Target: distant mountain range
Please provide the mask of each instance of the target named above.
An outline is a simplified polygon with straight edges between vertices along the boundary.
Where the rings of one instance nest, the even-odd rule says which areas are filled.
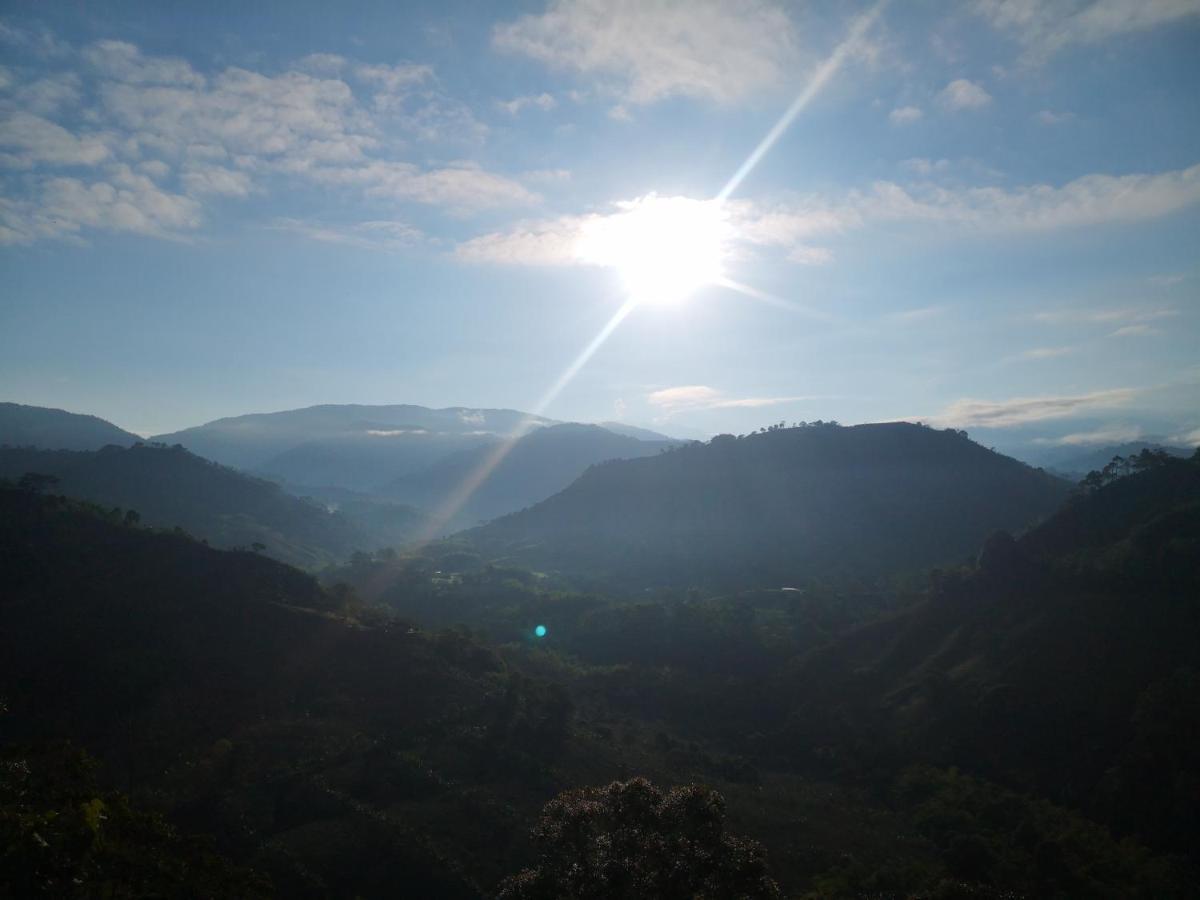
[[[381,530],[381,524],[328,511],[324,506],[292,496],[277,485],[202,459],[183,449],[140,445],[129,448],[111,446],[98,451],[57,451],[10,448],[0,449],[0,476],[14,481],[31,472],[54,476],[59,481],[46,490],[105,506],[137,511],[143,524],[169,528],[178,526],[218,547],[247,547],[260,542],[275,559],[310,568],[344,558],[356,549],[372,549],[383,544],[372,536]],[[384,516],[395,537],[416,531],[423,517],[410,508],[390,503],[386,508],[369,510],[376,517]]]
[[[596,425],[560,424],[537,429],[515,442],[468,498],[455,520],[464,527],[524,508],[549,497],[570,484],[592,465],[612,459],[630,459],[657,454],[678,444],[668,439],[649,440],[626,436]],[[495,451],[492,445],[456,452],[417,472],[397,479],[381,488],[380,493],[409,504],[431,510],[438,508],[477,472],[482,472]],[[653,434],[636,428],[634,433]]]
[[[198,455],[224,464],[277,476],[294,484],[356,488],[373,487],[428,464],[452,451],[476,446],[510,433],[526,422],[536,426],[553,424],[553,420],[530,416],[519,411],[459,408],[433,409],[412,405],[346,405],[315,406],[302,409],[225,418],[176,432],[154,436],[151,440],[170,444],[179,443]]]
[[[72,413],[63,410],[10,403],[0,403],[0,446],[74,450],[95,450],[110,444],[128,446],[142,440],[138,435],[123,430],[109,422],[94,416]]]
[[[964,560],[996,529],[1022,529],[1054,511],[1071,491],[1069,483],[977,445],[958,432],[900,423],[846,427],[823,425],[774,430],[741,438],[726,435],[646,458],[610,462],[592,467],[567,489],[525,511],[507,516],[463,535],[488,554],[533,566],[666,583],[783,584],[810,576],[844,575],[867,576]]]
[[[1139,441],[1091,448],[1079,447],[1061,447],[1046,453],[1042,456],[1044,466],[1053,471],[1075,479],[1082,478],[1092,471],[1101,470],[1115,457],[1134,457],[1145,449],[1162,451],[1179,458],[1185,458],[1191,455],[1193,449],[1153,442]]]

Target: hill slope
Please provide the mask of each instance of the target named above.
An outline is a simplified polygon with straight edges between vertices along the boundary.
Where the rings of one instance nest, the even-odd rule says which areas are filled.
[[[848,634],[800,665],[775,689],[795,701],[779,750],[792,758],[840,758],[842,766],[876,766],[898,758],[957,766],[1064,802],[1158,846],[1192,851],[1200,831],[1200,742],[1200,462],[1169,459],[1154,469],[1121,479],[1078,499],[1017,541],[998,535],[986,544],[976,571],[942,577],[926,602]]]
[[[1021,528],[1056,509],[1069,490],[1064,482],[978,446],[959,433],[898,423],[849,427],[823,425],[771,431],[739,439],[728,435],[652,457],[596,465],[567,489],[532,508],[466,533],[481,549],[538,565],[597,574],[616,573],[653,582],[686,583],[707,579],[739,585],[779,583],[812,575],[874,575],[960,560],[973,554],[985,536],[997,528]]]
[[[63,410],[10,403],[0,403],[0,446],[74,450],[95,450],[110,444],[128,446],[141,441],[140,437],[95,416],[72,413]]]
[[[31,471],[59,478],[51,491],[105,506],[136,510],[145,524],[169,528],[177,526],[220,547],[247,547],[257,542],[265,545],[268,555],[298,565],[315,566],[340,558],[370,543],[369,535],[342,516],[328,513],[324,508],[291,496],[276,485],[206,461],[182,449],[139,445],[127,449],[111,446],[99,451],[48,451],[12,448],[0,449],[0,476],[14,480]]]
[[[223,851],[272,875],[278,897],[393,896],[399,883],[420,896],[473,897],[481,895],[456,862],[472,854],[425,821],[422,801],[451,790],[432,775],[420,756],[463,730],[461,720],[488,722],[489,689],[499,661],[468,642],[438,641],[395,627],[366,627],[340,616],[337,602],[305,574],[255,554],[218,551],[181,536],[120,526],[65,500],[0,488],[0,565],[6,584],[0,599],[0,684],[3,688],[5,739],[34,748],[46,740],[71,739],[101,757],[136,799],[164,808],[185,828],[217,834]],[[489,838],[493,855],[523,833],[509,821],[500,826]]]
[[[465,525],[516,511],[545,499],[566,487],[594,464],[613,459],[626,459],[654,455],[673,445],[670,441],[648,441],[621,435],[595,425],[561,424],[538,429],[518,440],[471,496],[457,519]],[[433,510],[450,496],[486,463],[493,450],[490,446],[456,453],[422,470],[395,480],[381,489],[380,493],[417,506]]]

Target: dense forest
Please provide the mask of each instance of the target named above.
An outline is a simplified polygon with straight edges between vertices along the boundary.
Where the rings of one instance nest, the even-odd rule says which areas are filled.
[[[60,497],[47,477],[14,478],[0,493],[0,691],[4,745],[1,883],[10,894],[56,896],[387,896],[620,897],[1183,897],[1196,895],[1200,716],[1195,640],[1200,567],[1200,462],[1147,453],[1097,470],[1035,528],[987,535],[971,560],[923,572],[816,573],[795,585],[721,587],[698,577],[644,590],[629,580],[533,570],[489,555],[473,535],[406,549],[363,552],[314,578],[250,550],[220,550],[104,506]],[[941,466],[971,445],[958,435],[909,427],[903,439],[944,442]],[[981,470],[999,464],[1012,484],[1058,482],[967,448]],[[682,464],[689,453],[728,452],[721,443],[618,465]],[[771,458],[766,441],[792,439],[788,429],[737,442]]]
[[[254,549],[291,564],[312,568],[343,559],[356,549],[381,547],[383,536],[401,540],[418,529],[424,517],[414,509],[393,503],[346,504],[346,511],[333,512],[328,504],[296,497],[273,483],[200,458],[180,447],[139,444],[126,448],[111,445],[96,451],[50,451],[27,447],[0,447],[0,476],[15,480],[30,472],[52,478],[55,492],[110,508],[119,508],[138,522],[162,528],[180,528],[219,547]]]
[[[799,427],[776,427],[746,436],[721,435],[706,443],[685,444],[659,456],[598,464],[563,491],[536,506],[487,524],[467,536],[486,553],[540,569],[621,576],[625,580],[685,586],[709,582],[728,587],[794,584],[813,577],[871,577],[967,560],[992,529],[1020,528],[1052,512],[1069,492],[1068,483],[975,444],[962,432],[898,423],[843,427],[831,422]]]

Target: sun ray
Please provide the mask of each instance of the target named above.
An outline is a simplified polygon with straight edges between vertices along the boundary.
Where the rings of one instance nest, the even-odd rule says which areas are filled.
[[[840,68],[846,59],[857,47],[867,29],[877,18],[888,0],[880,0],[873,7],[854,21],[847,36],[815,71],[809,82],[716,196],[719,203],[728,199],[786,131],[795,119],[810,103]]]
[[[415,544],[422,547],[438,537],[521,438],[535,426],[537,420],[641,301],[678,299],[706,283],[719,285],[761,302],[827,322],[834,318],[794,301],[786,300],[726,277],[722,269],[726,225],[721,207],[835,74],[889,0],[879,0],[869,11],[855,19],[847,36],[815,71],[811,80],[711,202],[710,223],[701,218],[699,230],[690,243],[672,238],[665,243],[660,230],[667,225],[697,231],[696,217],[681,218],[671,205],[702,203],[684,198],[662,199],[650,195],[624,215],[632,227],[588,236],[580,251],[589,261],[618,268],[626,284],[627,299],[544,394],[529,416],[500,441],[433,514]],[[692,270],[701,257],[707,267],[698,275]],[[656,252],[668,255],[665,261],[652,258]],[[670,273],[655,269],[656,264],[669,267]]]
[[[491,450],[481,463],[467,475],[455,490],[435,511],[415,542],[419,548],[440,537],[447,526],[466,504],[474,493],[511,451],[517,442],[532,430],[538,419],[637,305],[637,301],[629,297],[543,395],[528,416],[521,420],[513,430]]]
[[[785,310],[824,322],[830,323],[837,322],[835,317],[817,310],[806,304],[777,296],[729,278],[723,277],[714,282],[718,285],[776,308]]]

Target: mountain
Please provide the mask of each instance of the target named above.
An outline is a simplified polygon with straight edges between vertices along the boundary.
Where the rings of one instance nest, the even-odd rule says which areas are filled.
[[[672,441],[650,441],[621,435],[596,425],[560,424],[537,429],[516,441],[469,497],[456,519],[462,527],[519,510],[545,499],[566,487],[594,464],[608,460],[634,458],[654,455],[674,445]],[[453,454],[422,470],[395,480],[380,489],[381,494],[430,510],[435,509],[464,485],[474,473],[482,471],[495,452],[494,447],[486,446]]]
[[[676,441],[677,439],[661,433],[648,429],[612,421],[596,423],[601,427],[611,432],[644,441],[665,442]]]
[[[341,487],[356,490],[372,487],[428,464],[445,454],[497,439],[529,421],[541,426],[552,421],[516,411],[460,408],[434,409],[410,405],[323,405],[294,410],[225,418],[169,434],[154,436],[153,441],[170,444],[179,443],[200,456],[243,469],[259,471],[300,485]]]
[[[220,547],[248,547],[256,542],[265,545],[265,552],[278,559],[309,567],[336,560],[373,543],[368,534],[345,517],[290,495],[277,485],[207,461],[181,448],[139,445],[128,448],[110,446],[98,451],[52,451],[12,448],[0,449],[0,477],[16,480],[28,472],[50,475],[59,480],[50,491],[102,505],[136,511],[145,524],[167,528],[177,526]]]
[[[296,488],[339,488],[360,493],[372,493],[395,478],[416,471],[456,452],[493,445],[499,438],[493,433],[455,433],[435,432],[422,428],[394,428],[375,423],[364,423],[358,430],[302,443],[279,454],[254,467],[253,471],[266,477],[277,479]]]
[[[1090,472],[1102,470],[1114,457],[1129,457],[1137,455],[1146,449],[1164,452],[1176,457],[1183,458],[1190,456],[1193,451],[1188,448],[1149,442],[1130,442],[1088,449],[1077,447],[1060,447],[1054,451],[1043,454],[1044,465],[1055,472],[1061,473],[1077,480],[1085,476]]]
[[[525,511],[505,517],[464,535],[485,552],[537,566],[664,583],[786,584],[806,577],[837,575],[870,576],[958,561],[972,554],[986,536],[997,528],[1020,529],[1055,510],[1070,491],[1067,483],[972,443],[963,433],[901,423],[844,427],[823,424],[764,432],[741,438],[723,434],[707,444],[689,444],[652,457],[597,464],[562,492]]]
[[[958,767],[1077,808],[1124,834],[1134,833],[1155,847],[1191,852],[1200,836],[1196,787],[1200,779],[1200,460],[1167,460],[1078,496],[1052,517],[1017,540],[1000,533],[985,543],[977,568],[936,578],[927,600],[851,632],[798,665],[774,687],[792,706],[776,720],[789,722],[774,737],[778,753],[819,766],[835,758],[840,766],[872,768],[903,760]]]
[[[0,403],[0,446],[74,450],[95,450],[110,444],[129,446],[143,439],[95,416],[72,413],[63,410],[10,403]]]

